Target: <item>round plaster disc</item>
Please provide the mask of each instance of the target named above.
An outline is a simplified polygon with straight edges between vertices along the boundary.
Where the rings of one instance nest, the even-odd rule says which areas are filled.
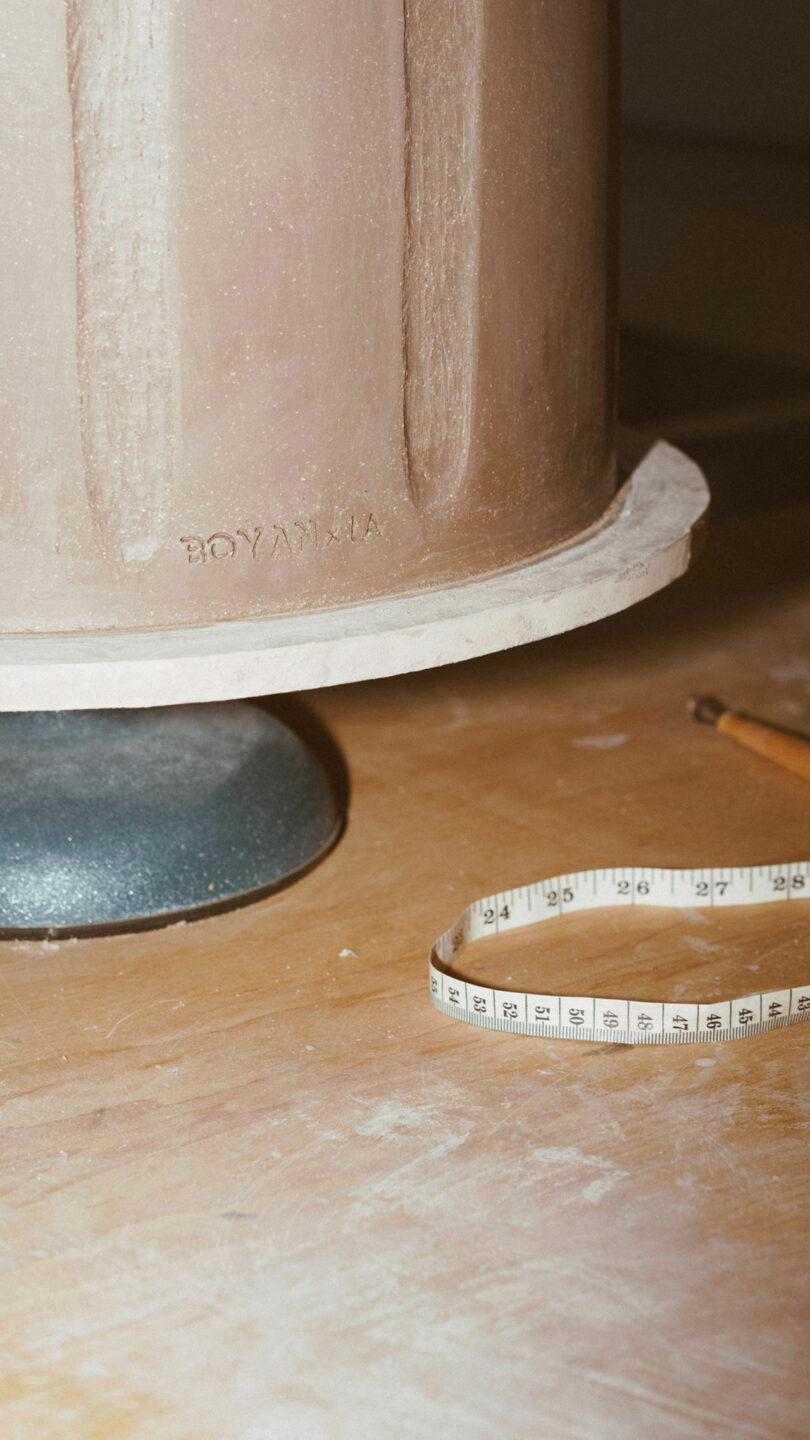
[[[54,634],[8,634],[0,637],[0,710],[35,710],[159,705],[222,700],[305,689],[408,672],[470,658],[567,631],[626,608],[676,579],[689,565],[693,533],[708,506],[708,489],[699,468],[677,449],[659,441],[639,459],[624,462],[628,478],[601,524],[561,547],[515,568],[463,583],[336,609],[181,628]]]
[[[136,710],[14,713],[0,716],[0,764],[5,784],[0,818],[0,934],[27,934],[146,927],[252,900],[292,882],[321,859],[338,837],[341,821],[336,797],[318,761],[298,737],[257,705],[239,702]]]

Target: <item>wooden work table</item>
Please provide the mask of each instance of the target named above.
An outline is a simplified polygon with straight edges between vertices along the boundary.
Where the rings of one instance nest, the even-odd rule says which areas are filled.
[[[809,1026],[721,1045],[628,1048],[512,1037],[454,1023],[433,1011],[425,993],[427,948],[467,902],[484,893],[563,871],[629,862],[678,866],[772,862],[808,858],[809,786],[686,720],[686,695],[704,689],[784,725],[809,730],[810,509],[794,508],[723,517],[687,579],[629,612],[559,639],[458,667],[304,696],[342,751],[352,787],[346,836],[322,866],[277,898],[213,919],[120,938],[0,945],[2,1428],[4,1440],[415,1440],[438,1432],[462,1440],[589,1440],[804,1437],[810,1430],[807,1390]],[[740,912],[600,911],[492,942],[469,957],[478,977],[526,988],[694,1000],[805,982],[809,972],[807,900]]]

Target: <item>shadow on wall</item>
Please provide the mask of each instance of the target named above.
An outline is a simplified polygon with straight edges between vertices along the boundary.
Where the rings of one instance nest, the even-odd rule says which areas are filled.
[[[666,135],[806,148],[810,146],[810,63],[810,5],[804,0],[699,0],[621,0],[622,29],[623,107],[627,126]]]
[[[623,420],[682,444],[707,472],[716,511],[799,501],[810,493],[810,110],[810,6],[803,0],[676,0],[622,0],[623,115],[622,276],[623,338],[620,409]]]
[[[624,422],[681,444],[707,473],[715,510],[795,503],[810,496],[810,249],[810,163],[803,157],[774,156],[699,143],[632,139],[626,141],[623,179],[622,342],[620,373],[620,415]]]
[[[777,0],[767,7],[750,0],[623,0],[624,126],[622,190],[622,356],[619,411],[624,422],[679,443],[705,468],[716,512],[799,502],[810,494],[810,134],[810,9],[805,0]]]

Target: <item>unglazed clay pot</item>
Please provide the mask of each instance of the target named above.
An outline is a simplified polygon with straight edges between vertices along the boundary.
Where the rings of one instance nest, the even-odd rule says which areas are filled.
[[[0,631],[55,632],[181,626],[328,608],[445,585],[521,564],[595,524],[614,496],[614,335],[609,174],[611,5],[590,0],[227,0],[4,0],[0,17],[0,284],[4,322],[0,350]]]

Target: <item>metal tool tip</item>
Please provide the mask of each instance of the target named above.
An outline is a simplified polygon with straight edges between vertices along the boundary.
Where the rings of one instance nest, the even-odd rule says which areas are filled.
[[[714,726],[722,715],[726,713],[728,707],[713,696],[704,695],[690,697],[687,702],[687,709],[689,713],[696,722]]]

